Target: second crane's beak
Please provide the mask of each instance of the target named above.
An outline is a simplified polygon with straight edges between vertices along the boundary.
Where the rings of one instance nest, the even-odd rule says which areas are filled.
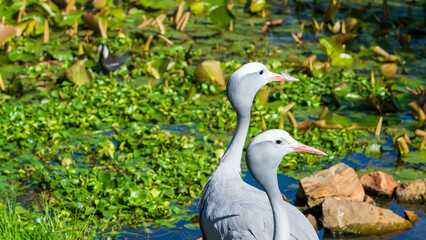
[[[272,81],[286,82],[295,81],[300,81],[296,78],[292,77],[286,73],[277,74],[272,72],[270,72],[269,75],[269,79]]]
[[[321,151],[303,144],[302,143],[298,143],[295,145],[290,147],[295,151],[293,152],[306,153],[317,155],[328,156],[327,154]]]

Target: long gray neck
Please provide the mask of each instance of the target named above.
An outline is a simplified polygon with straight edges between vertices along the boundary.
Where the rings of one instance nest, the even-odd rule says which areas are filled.
[[[249,128],[250,118],[250,114],[244,114],[244,117],[237,113],[237,124],[236,129],[230,144],[225,152],[218,165],[215,172],[226,172],[225,176],[233,177],[235,174],[239,176],[241,172],[241,166],[240,168],[241,163],[242,153],[244,146],[247,134]]]
[[[268,174],[264,175],[264,184],[260,183],[264,189],[270,201],[273,213],[274,223],[274,235],[273,240],[290,240],[290,232],[289,221],[288,216],[284,207],[283,199],[281,193],[279,189],[276,171],[276,168],[274,173],[272,170]]]

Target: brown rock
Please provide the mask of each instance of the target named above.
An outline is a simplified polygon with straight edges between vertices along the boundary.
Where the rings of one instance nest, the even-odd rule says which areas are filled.
[[[360,179],[360,181],[364,188],[366,194],[372,196],[385,197],[389,198],[393,195],[392,194],[396,187],[398,187],[398,183],[394,180],[392,176],[386,173],[380,171],[376,172],[363,175]]]
[[[350,202],[338,201],[332,198],[326,198],[322,205],[323,215],[323,226],[331,232],[335,234],[380,234],[389,232],[405,230],[413,227],[413,224],[394,213],[390,210],[374,206],[370,204],[362,202]]]
[[[426,179],[420,179],[416,180],[404,183],[397,187],[396,194],[397,198],[399,202],[407,202],[420,203],[424,203],[426,198]]]
[[[316,232],[317,230],[317,233],[319,229],[318,225],[318,222],[316,218],[311,214],[308,214],[306,217],[314,228]]]
[[[415,213],[412,211],[406,210],[404,211],[405,219],[406,219],[413,223],[414,223],[421,218]]]
[[[363,201],[365,194],[362,186],[354,169],[343,163],[341,163],[331,167],[331,168],[321,171],[315,174],[300,180],[300,185],[296,196],[298,200],[304,203],[307,203],[309,207],[313,207],[322,203],[326,197],[332,197],[338,200],[355,201]]]

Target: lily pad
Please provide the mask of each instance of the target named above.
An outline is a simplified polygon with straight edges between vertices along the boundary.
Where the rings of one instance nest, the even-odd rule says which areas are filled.
[[[344,50],[341,44],[336,40],[331,37],[326,37],[319,39],[319,42],[324,51],[327,55],[328,56],[332,56],[330,55],[344,53]]]
[[[223,71],[220,62],[215,60],[209,60],[202,62],[195,70],[194,75],[195,73],[195,79],[200,83],[206,82],[210,80],[220,86],[225,86],[225,80],[223,75]]]
[[[191,12],[195,14],[199,14],[203,13],[203,12],[205,8],[205,6],[203,2],[199,2],[198,1],[191,3],[190,8]]]
[[[325,120],[330,123],[337,124],[339,124],[345,127],[345,126],[349,126],[347,125],[351,124],[351,120],[344,116],[333,113],[329,114],[328,113],[324,119]]]
[[[12,61],[12,62],[20,60],[25,61],[32,61],[36,59],[35,56],[35,55],[25,52],[19,49],[15,49],[15,50],[10,51],[8,55],[10,61]]]
[[[84,65],[84,61],[78,61],[75,63],[69,68],[65,71],[65,76],[66,74],[67,79],[79,87],[85,84],[90,84],[91,80],[91,75],[90,75],[88,70],[86,69]]]
[[[73,59],[72,51],[68,49],[50,49],[52,50],[48,50],[48,53],[54,58],[60,61],[72,61]]]
[[[422,151],[418,151],[410,152],[408,153],[403,155],[402,159],[405,163],[406,162],[414,164],[426,164],[426,150],[420,150]]]
[[[392,79],[395,75],[397,71],[397,65],[393,63],[388,63],[383,65],[382,65],[379,70],[380,74],[385,78],[388,79]]]
[[[262,10],[265,6],[266,4],[266,0],[248,0],[250,1],[249,10],[250,12],[254,13],[262,11]]]
[[[209,16],[210,20],[219,26],[223,28],[227,28],[230,26],[231,22],[231,21],[235,21],[235,18],[233,14],[224,6],[215,6],[211,8],[210,7]]]
[[[7,25],[5,26],[0,26],[0,44],[4,43],[5,42],[14,36],[15,36],[16,32],[16,28],[12,26]]]
[[[379,120],[379,117],[377,116],[367,116],[369,117],[365,117],[358,120],[355,122],[357,123],[359,127],[364,127],[369,128],[376,127]]]
[[[353,65],[355,61],[354,62],[354,58],[349,54],[345,53],[339,53],[337,54],[333,54],[331,58],[332,61],[332,65],[335,66],[344,67]]]

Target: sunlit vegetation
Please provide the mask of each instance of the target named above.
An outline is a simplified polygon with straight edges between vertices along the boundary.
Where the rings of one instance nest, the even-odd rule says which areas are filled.
[[[287,156],[280,170],[297,179],[341,161],[349,152],[375,157],[388,153],[399,156],[393,167],[381,168],[402,182],[425,177],[425,112],[424,9],[419,2],[389,1],[389,4],[324,1],[206,1],[56,1],[22,1],[2,0],[0,4],[0,192],[2,196],[34,194],[34,201],[26,206],[3,199],[0,204],[0,238],[7,239],[13,235],[26,239],[87,239],[105,232],[115,235],[124,227],[172,226],[180,220],[189,221],[193,214],[187,209],[197,197],[203,184],[214,169],[229,142],[236,123],[236,116],[224,93],[226,81],[232,72],[246,62],[259,61],[275,72],[286,71],[301,81],[282,84],[273,83],[261,90],[253,107],[248,140],[265,129],[282,128],[288,131],[298,140],[327,152],[331,158],[301,155]],[[136,54],[115,72],[104,73],[98,63],[100,44],[108,45],[110,52],[119,55],[129,50]],[[218,71],[222,77],[205,73],[202,80],[196,72],[205,60],[219,60]],[[372,171],[383,166],[372,166],[362,171]]]

